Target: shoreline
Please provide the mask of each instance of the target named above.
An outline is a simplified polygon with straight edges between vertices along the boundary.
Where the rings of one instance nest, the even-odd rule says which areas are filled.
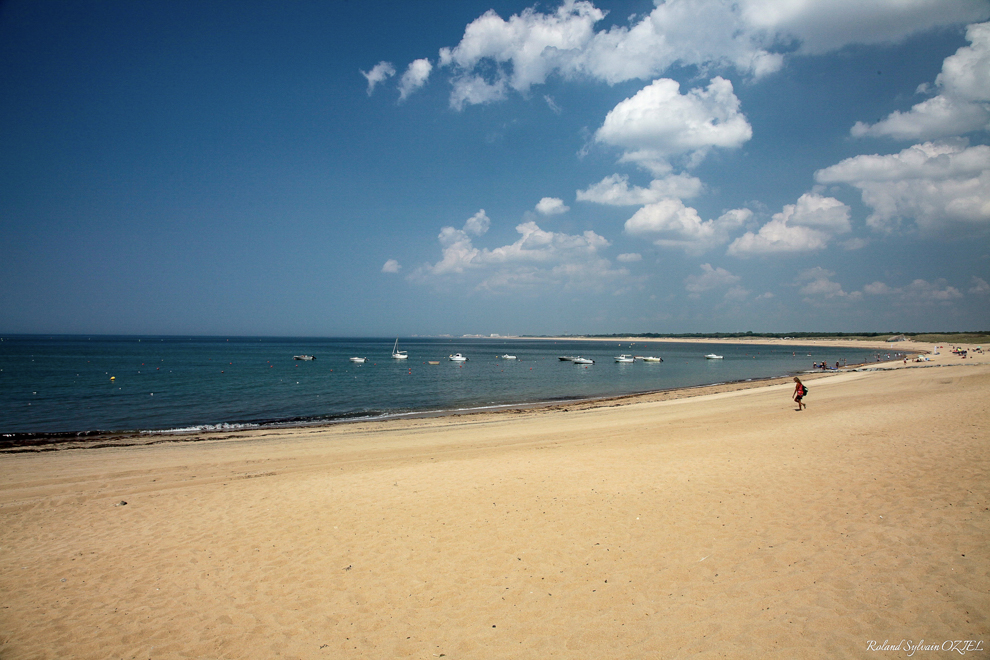
[[[317,431],[344,425],[389,424],[410,420],[455,418],[468,416],[510,414],[533,410],[582,410],[595,407],[627,405],[632,403],[689,398],[730,391],[745,390],[787,383],[797,374],[809,382],[821,378],[864,369],[864,365],[876,365],[868,370],[897,367],[903,362],[899,359],[874,363],[868,362],[848,364],[839,369],[801,371],[794,374],[635,392],[624,394],[558,400],[511,403],[474,408],[387,414],[375,417],[344,418],[310,422],[234,423],[199,430],[97,431],[0,435],[0,455],[90,449],[94,450],[124,447],[140,447],[166,444],[248,439],[260,434],[267,435],[299,431]],[[922,346],[907,347],[900,341],[898,347],[906,349],[904,353],[911,359],[929,352]],[[755,343],[763,345],[776,345],[777,341],[761,339],[742,342],[726,341],[722,343]],[[711,343],[706,340],[684,339],[684,343]],[[815,346],[807,343],[790,342],[786,345]],[[587,341],[614,341],[598,338],[586,338]],[[940,366],[933,363],[916,367]],[[667,340],[650,340],[661,344]]]
[[[201,442],[222,439],[227,440],[248,437],[249,434],[299,430],[317,430],[344,425],[391,423],[405,420],[454,418],[476,415],[495,415],[533,410],[564,410],[603,406],[611,406],[650,400],[658,396],[668,400],[694,397],[714,393],[758,388],[788,382],[797,374],[809,381],[859,369],[866,364],[886,364],[879,363],[851,363],[839,369],[807,371],[784,375],[642,391],[622,394],[510,403],[470,408],[392,413],[375,416],[358,416],[308,422],[261,422],[227,423],[189,430],[181,429],[121,431],[98,431],[0,434],[0,455],[30,452],[43,452],[120,447],[148,446],[171,443]]]
[[[810,370],[776,376],[618,394],[553,400],[526,401],[463,409],[413,411],[372,416],[356,415],[334,419],[258,422],[230,422],[214,425],[199,425],[184,429],[104,431],[99,430],[0,434],[0,455],[14,453],[60,451],[72,449],[102,449],[112,447],[145,446],[169,443],[201,442],[210,440],[240,438],[254,432],[291,431],[297,429],[315,429],[353,424],[392,422],[408,419],[430,419],[485,414],[510,413],[523,410],[583,406],[587,404],[613,405],[617,402],[626,402],[657,395],[679,398],[704,395],[708,388],[727,386],[737,389],[766,386],[779,381],[788,381],[795,375],[820,377],[851,370],[866,364],[886,364],[882,361],[877,363],[850,363],[837,370]],[[909,359],[928,352],[927,345],[911,342],[897,342],[898,351],[890,351],[890,345],[882,341],[866,347],[860,340],[807,340],[780,340],[763,338],[711,340],[705,339],[665,339],[574,337],[548,337],[539,339],[548,341],[575,340],[594,342],[626,342],[631,344],[674,343],[807,346],[812,347],[823,345],[858,348],[875,348],[908,355]]]
[[[539,658],[750,657],[873,657],[870,640],[981,640],[990,644],[990,517],[988,513],[990,363],[985,355],[965,359],[943,354],[922,363],[889,363],[811,376],[808,409],[795,411],[789,381],[713,386],[680,398],[661,394],[548,408],[253,433],[214,441],[3,455],[0,476],[0,587],[7,596],[0,614],[0,647],[4,658],[207,657],[491,657]]]

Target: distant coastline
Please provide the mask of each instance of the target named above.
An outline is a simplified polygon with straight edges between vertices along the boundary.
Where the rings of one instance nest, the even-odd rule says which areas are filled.
[[[690,343],[705,344],[718,343],[744,345],[791,346],[824,346],[873,349],[881,351],[896,351],[902,353],[927,353],[933,345],[954,342],[919,340],[910,339],[893,342],[875,339],[861,339],[832,337],[800,338],[795,337],[779,338],[756,336],[707,337],[659,337],[632,335],[601,336],[587,335],[589,336],[525,337],[533,340],[613,342],[634,343]],[[961,340],[955,343],[973,344],[978,342]],[[984,342],[990,344],[990,335]]]

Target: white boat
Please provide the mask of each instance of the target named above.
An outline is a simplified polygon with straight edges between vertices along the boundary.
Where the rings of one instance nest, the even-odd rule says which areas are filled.
[[[363,363],[367,361],[367,357],[352,357],[348,359],[352,362],[359,363]]]
[[[397,359],[408,359],[408,355],[406,351],[401,351],[397,350],[398,339],[396,339],[395,344],[393,348],[392,354],[392,358]]]
[[[635,357],[625,354],[620,355],[614,358],[616,363],[631,363],[635,362]]]
[[[573,361],[575,358],[572,356],[560,356],[557,358],[561,361]]]
[[[645,356],[641,358],[644,362],[663,362],[663,359],[661,357],[649,356]]]
[[[296,355],[293,360],[311,361],[316,360],[316,357],[311,355]]]
[[[513,355],[503,354],[500,359],[509,360],[513,360],[517,359],[517,357]]]
[[[723,359],[723,356],[712,353],[713,354],[709,354],[705,355],[706,359]]]
[[[457,362],[463,362],[468,360],[468,358],[463,356],[459,353],[455,353],[457,354],[449,355],[449,360]]]
[[[594,360],[584,358],[580,357],[573,357],[570,361],[576,364],[594,364]]]

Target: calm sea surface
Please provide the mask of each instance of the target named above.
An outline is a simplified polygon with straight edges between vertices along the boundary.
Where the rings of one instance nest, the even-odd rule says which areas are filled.
[[[399,349],[408,351],[408,361],[390,358],[394,339],[329,339],[158,337],[17,336],[0,338],[0,434],[22,434],[101,431],[167,431],[312,424],[348,419],[462,410],[515,404],[590,398],[794,374],[811,369],[814,362],[875,362],[875,350],[837,348],[671,343],[640,341],[635,343],[506,339],[399,339]],[[662,356],[663,363],[616,363],[613,357],[622,354]],[[587,367],[557,360],[559,355],[579,355],[597,361]],[[452,353],[461,353],[470,360],[458,364],[447,359]],[[293,360],[299,354],[315,355],[316,361]],[[723,360],[706,360],[705,353],[724,355]],[[365,364],[351,363],[349,357],[368,357]],[[501,359],[502,354],[516,355],[516,360]]]

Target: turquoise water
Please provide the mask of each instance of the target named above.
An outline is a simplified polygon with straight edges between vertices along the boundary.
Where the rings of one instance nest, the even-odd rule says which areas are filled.
[[[400,349],[408,351],[409,359],[401,361],[390,358],[394,338],[345,339],[157,337],[14,336],[0,338],[0,432],[5,435],[133,431],[173,431],[328,423],[337,420],[463,410],[526,403],[580,399],[789,375],[812,369],[812,362],[866,362],[878,359],[874,350],[648,342],[604,342],[507,339],[400,339]],[[663,357],[663,363],[614,363],[614,357],[622,353]],[[595,365],[583,366],[557,360],[559,355],[579,355],[596,360]],[[464,363],[450,362],[447,355],[460,352],[470,359]],[[706,360],[703,355],[713,352],[724,356],[723,360]],[[299,354],[315,355],[316,361],[293,360]],[[354,356],[369,358],[363,365],[348,361]],[[517,360],[503,360],[498,355],[513,354]]]

